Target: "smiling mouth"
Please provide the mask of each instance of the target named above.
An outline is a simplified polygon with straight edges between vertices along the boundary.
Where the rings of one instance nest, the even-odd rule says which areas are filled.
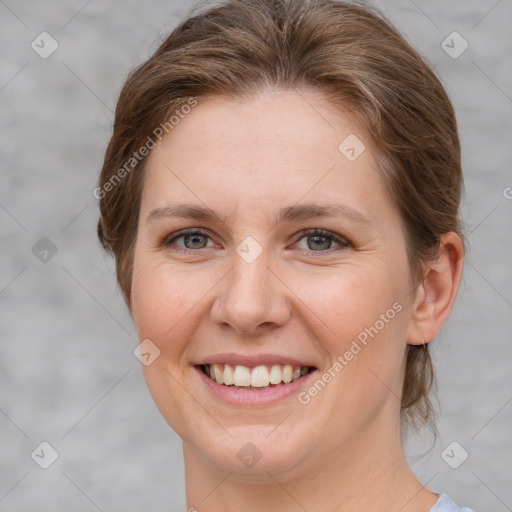
[[[240,365],[216,364],[202,364],[198,366],[209,378],[218,384],[235,389],[258,389],[262,390],[285,385],[293,382],[301,378],[315,370],[315,367],[307,366],[277,365],[262,365],[251,367]]]

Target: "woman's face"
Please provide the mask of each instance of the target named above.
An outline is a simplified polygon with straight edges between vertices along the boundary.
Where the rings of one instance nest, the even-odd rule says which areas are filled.
[[[242,475],[289,474],[312,469],[330,457],[365,448],[364,438],[395,435],[398,426],[407,332],[412,320],[411,285],[401,219],[380,178],[365,135],[350,120],[309,92],[279,91],[243,101],[214,97],[199,100],[197,105],[148,156],[135,251],[131,301],[132,313],[140,339],[160,355],[143,370],[148,387],[164,418],[203,463]],[[222,381],[238,384],[238,388],[218,383],[204,373],[209,370]],[[313,369],[298,379],[285,383],[302,373],[298,366]],[[281,383],[265,387],[270,380]],[[320,214],[327,206],[333,212]]]

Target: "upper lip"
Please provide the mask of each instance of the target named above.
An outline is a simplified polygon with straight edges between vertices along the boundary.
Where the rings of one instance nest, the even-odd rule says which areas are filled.
[[[240,365],[250,367],[254,367],[260,365],[284,365],[289,364],[293,366],[312,367],[317,367],[310,362],[309,362],[288,356],[268,353],[253,355],[230,353],[220,353],[214,355],[208,356],[203,360],[194,364],[229,364],[233,366]]]

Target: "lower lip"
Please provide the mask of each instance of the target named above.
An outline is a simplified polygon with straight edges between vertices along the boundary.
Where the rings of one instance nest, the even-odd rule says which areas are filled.
[[[205,385],[213,395],[225,402],[236,405],[267,405],[272,404],[298,393],[301,389],[307,385],[311,377],[316,375],[317,369],[292,382],[265,389],[238,389],[229,387],[218,383],[207,376],[199,367],[195,367]]]

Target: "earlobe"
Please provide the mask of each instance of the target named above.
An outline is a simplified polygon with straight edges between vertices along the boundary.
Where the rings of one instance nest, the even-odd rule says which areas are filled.
[[[463,268],[464,248],[461,239],[454,231],[441,235],[436,259],[426,264],[423,280],[416,291],[411,320],[407,333],[407,343],[413,345],[420,345],[435,338],[449,315],[456,297],[460,282]]]

